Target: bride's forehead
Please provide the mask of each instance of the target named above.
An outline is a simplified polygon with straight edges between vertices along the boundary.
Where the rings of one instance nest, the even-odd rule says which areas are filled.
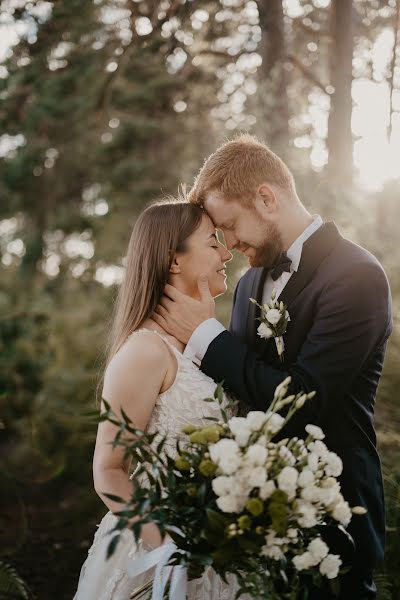
[[[213,222],[209,215],[206,213],[204,213],[202,219],[199,229],[204,233],[207,234],[214,234],[215,232],[215,227]]]

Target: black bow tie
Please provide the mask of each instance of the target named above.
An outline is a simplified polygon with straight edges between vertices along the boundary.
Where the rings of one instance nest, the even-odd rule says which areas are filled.
[[[284,272],[290,272],[292,262],[290,258],[288,257],[286,253],[282,253],[278,258],[270,271],[271,276],[274,281],[278,279],[282,274]]]

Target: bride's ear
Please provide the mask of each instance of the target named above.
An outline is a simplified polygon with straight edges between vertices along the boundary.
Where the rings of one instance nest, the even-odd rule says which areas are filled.
[[[177,274],[181,273],[181,269],[179,263],[176,256],[175,256],[170,267],[169,272],[173,274]]]

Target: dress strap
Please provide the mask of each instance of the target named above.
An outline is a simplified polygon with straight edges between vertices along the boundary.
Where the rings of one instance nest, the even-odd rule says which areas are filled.
[[[145,332],[154,334],[161,338],[165,343],[174,353],[179,359],[183,357],[183,353],[176,348],[166,337],[158,331],[154,329],[144,328],[145,327],[138,329],[128,336],[127,340],[128,339],[132,336],[139,333]]]

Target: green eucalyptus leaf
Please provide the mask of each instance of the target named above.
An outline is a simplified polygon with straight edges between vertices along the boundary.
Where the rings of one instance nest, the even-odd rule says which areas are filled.
[[[107,559],[111,557],[114,553],[120,539],[120,534],[118,534],[114,536],[110,542],[107,548],[107,553],[106,555]]]
[[[127,502],[124,499],[116,495],[103,492],[102,494],[107,498],[114,502],[125,504]]]

